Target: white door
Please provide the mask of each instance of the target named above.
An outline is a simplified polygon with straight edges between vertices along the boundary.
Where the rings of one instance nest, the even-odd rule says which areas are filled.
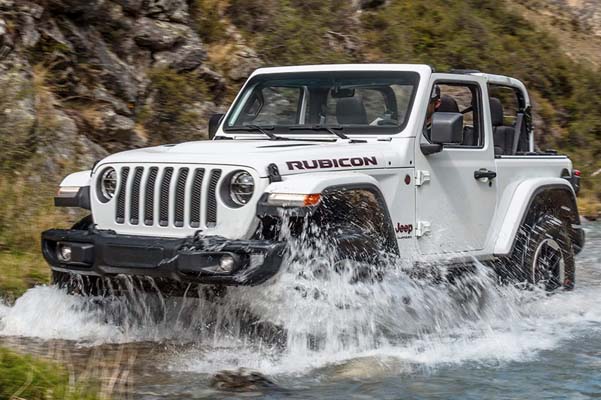
[[[449,253],[482,250],[485,244],[496,206],[496,180],[483,177],[476,179],[475,174],[492,176],[496,171],[488,104],[484,104],[482,100],[487,98],[486,88],[482,78],[442,74],[434,74],[433,78],[441,92],[442,102],[438,111],[455,112],[455,106],[464,116],[464,142],[459,145],[445,145],[440,152],[424,156],[419,148],[416,151],[416,175],[430,176],[430,180],[424,179],[416,189],[416,218],[419,250],[423,254]],[[421,143],[426,141],[427,132],[422,132]]]

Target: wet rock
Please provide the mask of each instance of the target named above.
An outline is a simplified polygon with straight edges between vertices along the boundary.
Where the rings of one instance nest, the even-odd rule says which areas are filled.
[[[221,371],[212,376],[210,380],[210,386],[216,389],[221,390],[240,392],[257,391],[264,389],[273,389],[278,387],[274,382],[264,375],[258,372],[243,368],[241,368],[235,371]]]
[[[189,37],[193,36],[191,29],[185,25],[171,23],[163,21],[159,21],[148,18],[140,18],[136,23],[134,30],[134,41],[140,46],[149,48],[154,51],[167,50],[171,49],[177,45],[182,43]]]
[[[246,46],[240,46],[232,55],[229,64],[228,77],[234,81],[239,81],[245,79],[256,69],[260,67],[263,63],[254,50]]]
[[[207,53],[203,46],[199,43],[195,43],[193,44],[186,44],[174,50],[154,53],[153,57],[155,61],[155,66],[164,68],[167,67],[171,68],[179,72],[193,70],[202,64],[207,58]]]

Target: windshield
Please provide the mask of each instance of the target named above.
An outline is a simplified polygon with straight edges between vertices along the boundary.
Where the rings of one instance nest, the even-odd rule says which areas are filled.
[[[238,130],[249,132],[248,127],[261,127],[273,129],[284,133],[293,129],[295,133],[316,132],[314,127],[328,127],[343,129],[345,133],[360,133],[391,134],[400,132],[405,126],[409,117],[420,75],[414,72],[387,72],[377,71],[343,72],[334,72],[319,72],[258,75],[249,82],[228,116],[225,126],[226,130]]]

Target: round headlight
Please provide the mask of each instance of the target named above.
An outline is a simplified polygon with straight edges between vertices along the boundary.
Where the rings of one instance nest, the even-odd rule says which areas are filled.
[[[249,173],[245,171],[239,171],[241,172],[234,173],[231,178],[229,187],[230,191],[230,196],[233,202],[237,205],[242,206],[248,203],[252,196],[254,192],[254,186],[255,186],[253,177]]]
[[[101,197],[104,201],[108,201],[114,197],[116,191],[117,185],[117,171],[113,168],[107,168],[102,172],[99,183]]]

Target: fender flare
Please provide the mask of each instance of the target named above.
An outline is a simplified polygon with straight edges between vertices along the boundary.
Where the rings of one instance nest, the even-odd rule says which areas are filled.
[[[60,184],[60,187],[83,187],[90,186],[91,182],[91,170],[86,170],[88,171],[83,171],[77,172],[70,174],[64,178]]]
[[[558,208],[563,215],[562,216],[570,221],[571,225],[580,225],[580,220],[574,190],[568,181],[562,178],[537,178],[525,180],[518,184],[514,191],[508,206],[507,206],[505,214],[498,217],[502,219],[502,223],[495,242],[493,253],[497,256],[502,256],[510,254],[513,249],[516,235],[519,228],[525,221],[534,203],[543,196],[550,196],[556,208]]]
[[[362,173],[352,172],[342,172],[340,173],[312,173],[285,177],[283,181],[271,183],[265,190],[263,196],[273,193],[300,194],[320,194],[325,195],[332,192],[339,191],[363,189],[373,193],[379,206],[384,214],[387,232],[382,232],[386,237],[386,246],[398,255],[398,246],[389,210],[383,193],[377,180],[371,176]],[[279,215],[276,210],[272,210],[265,206],[262,200],[258,204],[257,215],[270,215],[275,216]],[[294,213],[301,216],[312,213],[316,207],[307,207],[307,212],[298,211]]]
[[[91,208],[90,190],[91,178],[91,172],[89,169],[88,171],[84,171],[73,173],[64,178],[60,184],[58,194],[54,198],[54,203],[56,207],[76,207],[90,210]]]

